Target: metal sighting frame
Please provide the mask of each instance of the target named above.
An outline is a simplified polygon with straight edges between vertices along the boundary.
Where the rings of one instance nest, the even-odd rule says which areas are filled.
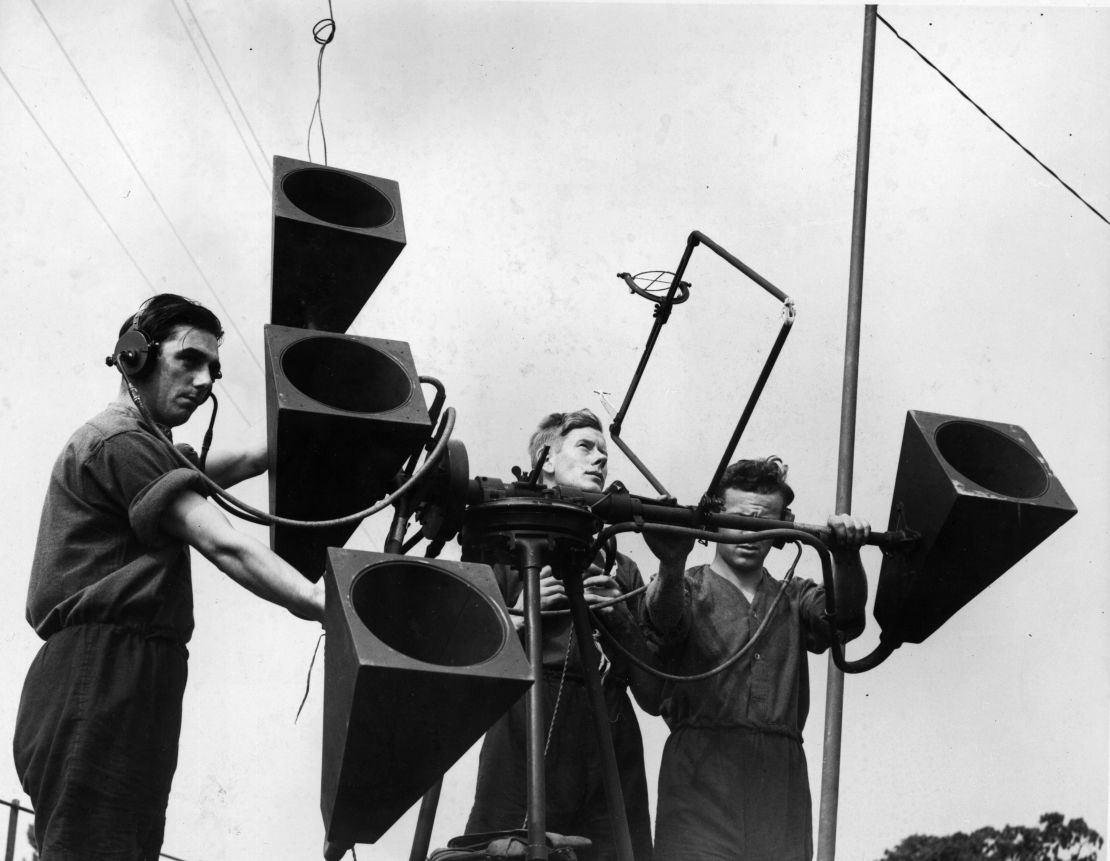
[[[686,301],[690,295],[690,285],[682,280],[694,250],[699,245],[704,245],[769,293],[783,303],[783,321],[781,327],[718,466],[706,490],[707,494],[712,492],[732,457],[794,323],[796,315],[793,300],[773,284],[714,241],[696,229],[689,235],[685,250],[667,292],[661,296],[651,293],[637,285],[633,276],[620,272],[618,276],[627,282],[631,291],[657,302],[654,313],[655,319],[640,360],[621,405],[610,426],[610,437],[659,494],[670,496],[665,487],[621,437],[622,426],[662,328],[668,322],[672,307]],[[669,274],[658,272],[653,274],[660,275]]]

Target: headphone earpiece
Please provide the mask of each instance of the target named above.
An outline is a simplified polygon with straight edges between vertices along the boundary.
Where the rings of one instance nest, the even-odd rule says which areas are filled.
[[[780,519],[785,522],[794,523],[796,518],[792,510],[787,507],[783,511]],[[780,549],[784,547],[787,542],[787,539],[774,539],[773,547]]]
[[[105,359],[106,365],[115,366],[132,377],[139,375],[148,364],[151,357],[151,351],[158,346],[158,342],[151,342],[145,333],[133,326],[119,338],[113,350],[112,354]]]

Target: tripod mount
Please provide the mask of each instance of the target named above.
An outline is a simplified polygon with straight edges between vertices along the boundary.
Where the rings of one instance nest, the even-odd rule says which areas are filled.
[[[603,760],[603,780],[619,860],[634,861],[617,765],[596,654],[582,646],[593,641],[593,625],[584,597],[582,572],[590,565],[594,534],[601,528],[601,521],[588,507],[544,496],[527,497],[507,497],[473,505],[466,512],[460,537],[464,553],[511,566],[519,572],[524,585],[525,629],[528,655],[537,681],[543,674],[543,639],[540,594],[541,569],[550,565],[553,575],[562,580],[570,606],[574,633],[579,643],[588,696]],[[527,744],[527,859],[547,859],[549,852],[546,839],[543,685],[533,683],[526,702]]]

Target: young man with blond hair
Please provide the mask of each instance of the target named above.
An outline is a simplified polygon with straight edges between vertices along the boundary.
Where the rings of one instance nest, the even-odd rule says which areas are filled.
[[[640,687],[641,673],[602,641],[576,642],[569,613],[543,617],[543,676],[535,682],[544,687],[546,831],[590,838],[593,847],[577,851],[580,860],[607,861],[616,857],[602,775],[602,759],[583,674],[583,658],[597,662],[601,649],[603,684],[633,850],[637,861],[645,861],[651,857],[651,830],[641,734],[627,691],[630,686],[637,699],[655,690],[654,685]],[[519,828],[525,825],[527,809],[526,754],[526,697],[522,699],[488,731],[481,752],[474,803],[466,829],[468,834]],[[544,485],[601,492],[608,473],[607,445],[599,420],[591,411],[584,409],[544,417],[530,439],[529,452],[533,468],[538,466]],[[644,584],[635,562],[618,553],[612,576],[608,576],[595,564],[583,579],[585,600],[591,605],[628,593]],[[639,601],[634,599],[601,610],[606,627],[634,654],[649,655],[638,625]],[[565,610],[570,606],[562,583],[547,566],[541,571],[540,598],[542,611]],[[508,604],[522,607],[523,584],[518,571],[498,564],[494,570]]]

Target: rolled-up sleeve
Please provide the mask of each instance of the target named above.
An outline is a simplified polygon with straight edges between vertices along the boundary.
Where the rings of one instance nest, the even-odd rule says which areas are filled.
[[[124,510],[135,535],[145,545],[159,548],[174,540],[161,529],[161,519],[175,499],[187,489],[206,496],[208,491],[202,475],[195,470],[182,466],[164,443],[147,433],[134,431],[117,434],[106,440],[100,455],[107,468],[99,473],[106,478],[108,493]]]
[[[174,540],[162,530],[161,523],[162,516],[177,497],[186,490],[192,490],[203,495],[206,489],[199,475],[193,470],[182,467],[168,473],[143,488],[130,504],[128,511],[129,521],[138,538],[145,544],[152,547],[161,547]]]

